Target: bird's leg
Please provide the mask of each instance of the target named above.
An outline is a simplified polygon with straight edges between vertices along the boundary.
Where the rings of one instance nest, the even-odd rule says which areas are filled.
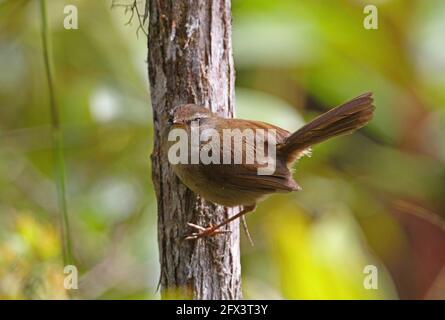
[[[205,228],[195,224],[187,223],[187,225],[197,230],[197,232],[191,234],[185,237],[186,240],[192,240],[204,237],[213,236],[219,234],[230,233],[230,230],[218,230],[222,227],[226,225],[236,219],[243,216],[248,213],[254,210],[256,206],[255,205],[251,206],[244,206],[243,210],[233,216],[214,226],[210,225],[209,227]]]

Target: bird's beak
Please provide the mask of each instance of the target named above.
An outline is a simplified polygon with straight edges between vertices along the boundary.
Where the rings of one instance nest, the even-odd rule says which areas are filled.
[[[172,120],[173,124],[178,125],[182,125],[186,123],[186,121],[181,119],[174,119]]]
[[[171,119],[173,120],[169,120],[169,124],[173,126],[183,126],[185,123],[185,121],[178,119]]]

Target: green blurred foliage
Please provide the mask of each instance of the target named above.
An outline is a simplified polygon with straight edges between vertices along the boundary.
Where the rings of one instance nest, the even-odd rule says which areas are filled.
[[[299,193],[269,197],[248,219],[256,245],[252,247],[242,239],[243,287],[246,299],[346,299],[445,298],[445,267],[445,234],[435,221],[445,217],[445,139],[445,40],[445,3],[439,0],[333,1],[305,1],[233,0],[233,43],[237,76],[237,112],[240,117],[268,121],[292,131],[320,112],[366,91],[373,91],[377,108],[374,121],[359,133],[316,146],[312,158],[304,158],[296,167],[295,178],[304,188]],[[76,265],[80,273],[80,288],[73,297],[101,299],[129,298],[144,299],[159,298],[156,289],[159,273],[156,233],[156,207],[149,158],[152,146],[152,127],[146,63],[146,38],[135,20],[127,24],[131,14],[122,7],[111,8],[111,0],[47,0],[58,106],[61,112],[67,179],[67,196]],[[54,171],[47,91],[42,54],[38,0],[0,0],[0,299],[68,298],[64,290],[56,190],[53,183]],[[371,1],[379,10],[379,30],[363,29],[363,7]],[[64,30],[63,7],[75,3],[79,12],[79,30]],[[379,290],[366,290],[363,285],[365,265],[376,265],[379,271]],[[409,216],[420,220],[415,223],[407,223]]]

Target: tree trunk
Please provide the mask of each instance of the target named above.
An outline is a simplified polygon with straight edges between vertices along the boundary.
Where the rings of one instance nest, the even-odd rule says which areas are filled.
[[[190,222],[204,226],[218,223],[236,213],[239,209],[229,209],[206,202],[194,194],[181,183],[172,171],[165,152],[161,148],[166,138],[162,133],[166,124],[168,112],[177,105],[191,103],[205,106],[225,117],[232,117],[235,111],[234,100],[234,72],[231,39],[231,17],[230,0],[189,0],[185,1],[165,0],[149,0],[149,20],[148,57],[154,127],[154,149],[152,155],[152,176],[156,191],[158,208],[158,236],[161,270],[161,293],[163,298],[175,297],[201,299],[241,299],[240,276],[239,226],[237,221],[230,224],[231,234],[221,235],[210,238],[188,241],[183,240],[184,235],[191,232],[186,223]]]

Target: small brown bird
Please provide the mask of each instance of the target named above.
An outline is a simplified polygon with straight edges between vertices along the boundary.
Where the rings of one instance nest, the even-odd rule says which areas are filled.
[[[372,118],[374,109],[372,93],[365,93],[319,116],[292,134],[285,130],[271,124],[250,120],[222,118],[203,107],[191,104],[182,105],[175,108],[169,116],[168,132],[172,129],[184,129],[189,138],[192,133],[192,123],[199,124],[199,133],[209,129],[220,134],[221,139],[217,141],[221,159],[225,157],[232,159],[230,163],[190,163],[179,163],[173,165],[173,170],[184,184],[195,193],[212,202],[229,207],[240,206],[245,207],[242,211],[219,224],[214,226],[202,227],[191,223],[187,225],[197,230],[185,239],[194,239],[226,232],[220,231],[221,227],[255,209],[257,203],[270,194],[279,192],[284,193],[301,190],[299,186],[292,176],[291,168],[298,159],[309,152],[311,146],[333,137],[350,133],[366,125]],[[241,163],[235,163],[234,158],[234,144],[230,144],[228,149],[223,147],[223,137],[225,129],[239,129],[241,132],[246,129],[259,130],[274,130],[276,137],[272,140],[266,135],[264,139],[264,150],[268,150],[269,144],[273,144],[276,151],[274,159],[275,170],[269,174],[259,174],[258,169],[265,165],[258,162],[248,163],[245,156]],[[257,152],[259,145],[256,140],[251,142],[243,137],[241,145],[244,151],[251,149]],[[191,147],[186,159],[190,160],[193,151]],[[200,142],[199,150],[206,146],[205,142]],[[169,141],[167,147],[172,147],[174,141]]]

